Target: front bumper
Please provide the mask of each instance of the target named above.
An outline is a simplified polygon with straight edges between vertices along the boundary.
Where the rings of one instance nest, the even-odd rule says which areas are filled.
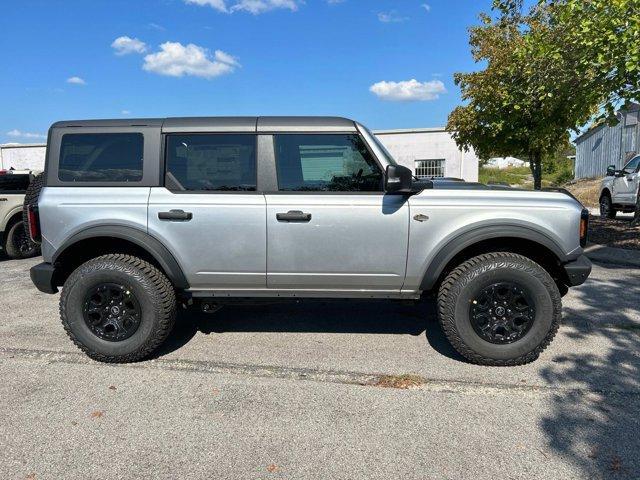
[[[41,263],[36,265],[30,269],[30,276],[33,283],[40,291],[45,293],[54,294],[58,292],[58,289],[54,282],[55,268],[51,263]]]
[[[592,270],[592,262],[584,255],[582,255],[575,260],[567,263],[563,265],[568,282],[568,286],[577,286],[582,284],[586,281]]]

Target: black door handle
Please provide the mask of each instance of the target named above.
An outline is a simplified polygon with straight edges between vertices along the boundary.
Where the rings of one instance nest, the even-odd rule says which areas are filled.
[[[277,213],[276,217],[278,221],[289,222],[309,222],[313,216],[309,213],[305,213],[301,211],[290,211],[286,213]]]
[[[187,221],[191,220],[193,216],[191,212],[186,212],[182,210],[171,210],[168,212],[159,212],[157,217],[161,220],[178,221]]]

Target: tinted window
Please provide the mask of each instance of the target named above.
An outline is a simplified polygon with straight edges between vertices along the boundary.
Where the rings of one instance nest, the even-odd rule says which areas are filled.
[[[58,176],[61,181],[82,182],[133,182],[142,180],[143,170],[143,135],[138,133],[106,133],[104,134],[64,134],[62,140]]]
[[[293,134],[275,135],[275,144],[279,191],[382,191],[382,173],[360,137],[354,134],[319,134],[313,135]]]
[[[2,174],[0,177],[0,193],[6,193],[10,192],[15,193],[24,193],[26,190],[30,182],[30,175],[26,174]]]
[[[256,191],[256,136],[249,134],[194,134],[192,135],[169,135],[167,143],[167,184],[170,189],[173,184],[180,189],[195,191]]]
[[[640,166],[640,156],[633,158],[624,168],[625,173],[633,173],[637,171],[639,164]]]

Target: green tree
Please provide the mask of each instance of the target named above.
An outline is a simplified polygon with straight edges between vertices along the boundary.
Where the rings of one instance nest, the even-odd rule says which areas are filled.
[[[542,159],[553,155],[568,139],[570,130],[576,130],[599,113],[612,119],[615,106],[638,96],[638,61],[632,66],[640,40],[638,36],[638,0],[543,0],[524,12],[521,0],[495,0],[493,15],[481,15],[481,25],[470,29],[470,43],[474,61],[485,64],[484,70],[470,73],[457,73],[454,77],[456,84],[460,86],[465,104],[456,108],[449,116],[448,126],[460,147],[467,149],[473,146],[481,158],[499,155],[525,156],[529,159],[536,189],[541,187]],[[626,12],[627,17],[610,19],[610,14],[622,15]],[[595,42],[592,35],[603,36]],[[635,5],[636,13],[629,16]]]

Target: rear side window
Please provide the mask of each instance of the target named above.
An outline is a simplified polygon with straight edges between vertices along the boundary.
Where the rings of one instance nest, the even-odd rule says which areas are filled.
[[[279,191],[377,192],[382,191],[383,181],[382,173],[378,165],[360,137],[354,134],[283,134],[274,136]]]
[[[13,193],[18,194],[25,193],[28,186],[30,182],[30,175],[26,174],[4,174],[0,176],[0,193]]]
[[[189,135],[169,135],[167,141],[166,165],[167,187],[172,190],[203,191],[256,191],[257,185],[256,160],[256,136],[252,134],[193,134]]]
[[[142,180],[143,172],[143,159],[144,141],[142,133],[100,133],[98,134],[66,134],[62,136],[60,159],[58,169],[59,180],[70,182],[137,182]]]

